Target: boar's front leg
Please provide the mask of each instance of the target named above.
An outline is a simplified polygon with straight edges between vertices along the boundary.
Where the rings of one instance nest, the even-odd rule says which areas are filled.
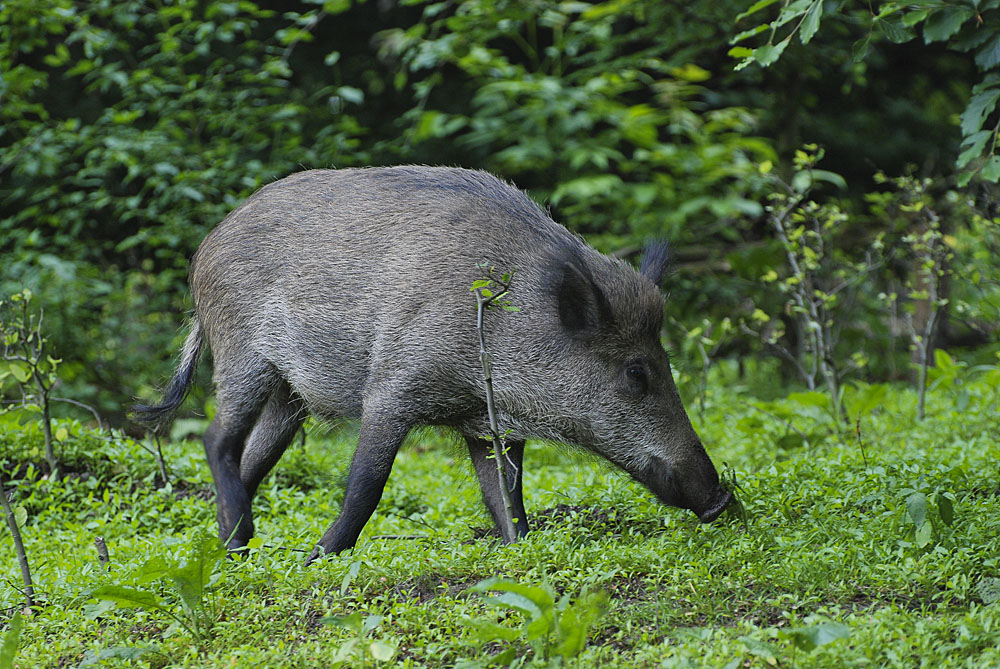
[[[395,457],[412,424],[388,409],[372,410],[366,408],[363,414],[359,440],[351,465],[340,515],[324,534],[306,561],[306,565],[327,554],[337,554],[354,546],[364,526],[370,518],[379,503]]]
[[[525,536],[528,531],[527,519],[523,504],[522,489],[522,462],[525,443],[521,441],[510,441],[506,443],[508,449],[507,456],[504,460],[505,475],[511,488],[510,495],[513,507],[513,515],[516,537],[505,536],[504,505],[498,478],[496,462],[493,456],[494,451],[492,442],[478,438],[465,436],[479,482],[484,502],[503,538],[506,543],[511,543],[518,538]]]

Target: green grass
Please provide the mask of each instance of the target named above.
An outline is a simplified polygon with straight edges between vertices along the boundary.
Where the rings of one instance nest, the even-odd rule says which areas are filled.
[[[313,429],[304,447],[295,444],[262,486],[254,505],[260,545],[246,559],[224,560],[207,577],[208,593],[200,603],[211,629],[199,640],[162,611],[114,608],[87,595],[103,585],[150,590],[176,614],[184,608],[169,578],[148,575],[150,558],[181,566],[192,561],[192,542],[215,530],[210,481],[197,441],[173,442],[164,447],[174,484],[158,489],[152,455],[125,439],[105,440],[74,423],[62,452],[70,477],[54,483],[23,467],[14,484],[14,500],[28,512],[23,530],[41,604],[25,623],[14,667],[72,666],[111,648],[154,648],[137,659],[107,659],[111,665],[331,667],[339,651],[347,666],[378,663],[367,649],[395,647],[399,666],[451,666],[464,659],[486,664],[499,652],[512,648],[515,664],[536,659],[527,639],[483,643],[470,620],[489,620],[520,630],[522,616],[467,590],[489,576],[549,587],[557,598],[604,590],[609,596],[608,612],[594,624],[578,666],[622,667],[873,666],[1000,667],[1000,603],[994,603],[1000,579],[1000,394],[996,372],[978,373],[958,385],[930,392],[927,420],[917,422],[914,393],[901,387],[847,392],[846,405],[865,408],[859,439],[853,427],[838,437],[820,399],[804,393],[763,403],[722,371],[715,373],[703,416],[691,415],[717,466],[729,468],[739,486],[747,523],[732,514],[702,526],[691,513],[660,506],[645,489],[590,456],[540,443],[530,444],[525,457],[526,504],[534,529],[524,541],[509,547],[475,534],[488,523],[467,458],[446,435],[423,431],[400,453],[379,509],[353,551],[303,569],[304,554],[337,515],[352,432]],[[8,468],[38,458],[39,431],[9,415],[0,417],[0,458]],[[7,532],[0,544],[0,607],[11,614],[18,607],[20,576]],[[101,570],[93,541],[99,535],[108,542],[111,571]],[[929,527],[914,524],[920,501]]]

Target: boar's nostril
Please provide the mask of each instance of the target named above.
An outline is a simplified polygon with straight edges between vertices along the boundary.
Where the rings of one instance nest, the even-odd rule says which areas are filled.
[[[730,502],[733,496],[731,492],[725,491],[711,507],[698,515],[701,522],[706,523],[714,521],[723,511]]]

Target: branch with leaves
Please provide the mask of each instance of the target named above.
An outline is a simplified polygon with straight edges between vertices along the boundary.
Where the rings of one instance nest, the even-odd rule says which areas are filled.
[[[54,453],[50,395],[58,380],[56,369],[60,361],[47,354],[47,339],[42,333],[44,312],[41,308],[35,313],[31,308],[32,292],[26,289],[0,301],[0,336],[2,340],[0,359],[5,363],[5,367],[0,367],[0,383],[11,376],[19,385],[22,396],[20,406],[26,408],[33,408],[41,412],[46,457],[52,478],[58,478],[58,461]]]
[[[916,320],[912,309],[905,312],[905,323],[909,334],[917,368],[918,419],[924,419],[928,369],[934,356],[935,335],[950,303],[943,284],[951,273],[950,265],[955,256],[942,229],[941,218],[932,207],[928,191],[932,184],[931,180],[907,176],[890,179],[880,172],[876,177],[876,183],[890,183],[898,189],[898,210],[905,218],[909,232],[901,238],[901,245],[914,267],[905,283],[906,296],[912,304],[922,304],[926,307],[923,319]],[[897,292],[879,294],[895,311],[899,298]]]
[[[985,181],[1000,182],[1000,108],[1000,7],[995,3],[948,3],[937,0],[916,0],[904,3],[891,2],[881,3],[876,8],[866,2],[825,3],[821,0],[760,0],[736,17],[736,22],[759,21],[762,16],[772,16],[733,35],[729,55],[739,59],[736,69],[742,69],[754,63],[766,68],[777,62],[796,36],[802,45],[807,45],[817,33],[822,19],[842,18],[852,31],[858,23],[868,29],[853,45],[852,58],[857,62],[864,60],[873,38],[881,37],[899,45],[917,39],[918,30],[926,45],[943,41],[950,50],[971,54],[983,78],[972,90],[972,94],[961,117],[962,143],[956,166],[960,170],[959,185],[965,187],[977,172]],[[751,46],[762,35],[768,36],[765,43]]]
[[[785,312],[792,318],[798,333],[798,350],[793,352],[778,342],[783,330],[767,325],[773,319],[760,309],[755,309],[750,323],[741,322],[741,331],[757,336],[792,364],[809,390],[815,390],[820,383],[825,384],[836,416],[843,417],[841,402],[841,380],[844,372],[836,363],[835,350],[839,338],[835,315],[842,301],[842,294],[856,286],[882,262],[876,254],[878,242],[861,262],[835,256],[833,238],[848,218],[835,203],[817,203],[810,196],[815,183],[824,181],[843,187],[843,179],[837,174],[816,168],[824,153],[815,145],[808,145],[796,152],[794,160],[795,171],[789,183],[773,175],[776,188],[767,209],[767,219],[783,251],[785,266],[770,269],[761,280],[775,286],[786,297]],[[764,164],[761,170],[771,175],[771,166]]]
[[[504,535],[516,540],[513,505],[510,494],[521,474],[517,467],[513,469],[515,480],[508,483],[503,464],[505,458],[513,468],[513,464],[507,457],[506,433],[501,432],[497,416],[494,397],[491,358],[487,350],[483,325],[485,311],[497,306],[506,311],[520,311],[507,298],[515,273],[511,271],[496,277],[494,268],[484,261],[477,265],[484,273],[483,278],[474,282],[470,290],[475,293],[477,304],[477,329],[480,351],[480,360],[485,380],[487,408],[491,433],[488,438],[493,444],[500,490],[503,502],[505,531]]]

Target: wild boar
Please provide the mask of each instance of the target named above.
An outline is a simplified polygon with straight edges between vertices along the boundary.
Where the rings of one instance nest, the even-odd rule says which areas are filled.
[[[212,350],[218,410],[203,439],[216,488],[219,534],[232,550],[245,546],[254,533],[250,503],[260,483],[276,463],[307,416],[360,419],[359,442],[351,462],[341,513],[319,541],[310,559],[351,548],[379,502],[398,448],[412,428],[423,425],[445,425],[464,435],[489,513],[498,522],[504,514],[489,432],[476,326],[476,302],[469,287],[482,276],[481,262],[515,274],[509,297],[519,313],[488,314],[483,327],[493,361],[493,383],[501,428],[509,431],[509,461],[516,534],[528,532],[520,475],[525,439],[532,437],[579,446],[603,456],[649,488],[663,503],[692,510],[704,522],[714,521],[731,499],[683,408],[660,337],[665,305],[660,290],[665,255],[654,247],[639,272],[625,262],[601,254],[556,222],[521,191],[485,172],[443,167],[400,167],[303,171],[265,186],[225,218],[204,240],[193,259],[190,276],[195,312],[177,370],[160,405],[135,407],[137,418],[155,424],[182,402],[205,344]]]

